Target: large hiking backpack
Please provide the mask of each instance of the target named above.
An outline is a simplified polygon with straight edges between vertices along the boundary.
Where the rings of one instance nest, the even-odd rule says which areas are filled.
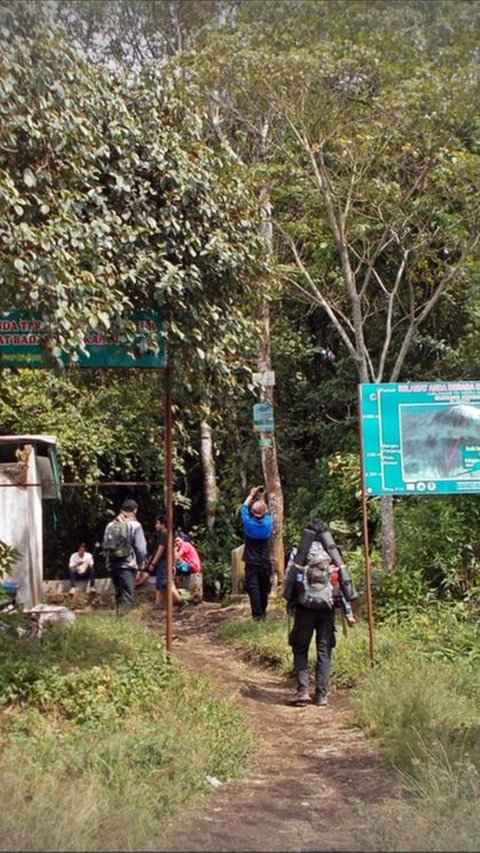
[[[333,587],[330,576],[330,557],[319,542],[313,541],[308,552],[305,565],[301,566],[299,558],[300,548],[295,558],[295,590],[297,603],[309,609],[331,609],[334,605]]]
[[[292,552],[286,574],[283,594],[287,601],[302,603],[301,599],[307,600],[311,603],[303,605],[311,607],[314,600],[326,601],[329,607],[330,594],[329,585],[331,589],[332,600],[338,605],[340,593],[344,596],[347,602],[357,598],[357,594],[340,552],[326,523],[320,519],[316,519],[308,524],[303,533],[296,553]],[[322,594],[318,588],[318,578],[316,584],[317,588],[313,597],[306,585],[311,586],[311,580],[307,577],[303,579],[303,571],[307,566],[313,553],[312,548],[317,548],[318,552],[328,556],[330,565],[330,584],[326,583],[326,589]],[[309,578],[313,578],[312,570]]]
[[[115,558],[125,558],[129,556],[131,552],[130,532],[128,522],[116,518],[107,525],[102,543],[102,548],[108,556]]]

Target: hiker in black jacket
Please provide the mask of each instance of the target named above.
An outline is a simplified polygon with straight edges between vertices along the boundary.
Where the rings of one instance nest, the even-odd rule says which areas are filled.
[[[334,540],[326,523],[317,518],[310,523],[305,530],[298,548],[292,551],[286,571],[283,596],[287,600],[289,611],[294,613],[294,624],[289,636],[289,643],[292,649],[298,688],[290,703],[296,705],[304,705],[310,701],[309,688],[308,652],[314,631],[316,635],[317,661],[315,675],[316,688],[312,703],[321,707],[326,706],[331,664],[332,651],[335,645],[335,598],[341,605],[342,599],[347,607],[347,622],[351,627],[356,623],[348,605],[356,596],[355,590]],[[332,567],[338,589],[332,582]]]

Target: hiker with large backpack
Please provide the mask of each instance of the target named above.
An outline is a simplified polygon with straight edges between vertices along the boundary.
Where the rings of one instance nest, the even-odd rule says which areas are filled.
[[[135,575],[143,566],[147,553],[147,547],[144,532],[141,524],[137,519],[138,504],[133,499],[128,499],[123,502],[120,512],[116,518],[107,525],[102,542],[102,548],[106,556],[107,570],[110,572],[115,591],[116,611],[118,615],[131,609],[134,604],[134,593]]]
[[[297,690],[290,703],[302,706],[310,701],[309,686],[308,652],[312,636],[315,631],[317,657],[313,703],[321,707],[326,706],[331,664],[332,651],[335,645],[335,606],[343,607],[348,625],[353,626],[355,622],[350,603],[357,595],[339,550],[326,523],[318,518],[308,524],[297,549],[293,550],[288,562],[285,578],[283,596],[287,600],[289,612],[294,612],[294,625],[289,634],[289,642],[293,653],[295,674],[297,679]]]

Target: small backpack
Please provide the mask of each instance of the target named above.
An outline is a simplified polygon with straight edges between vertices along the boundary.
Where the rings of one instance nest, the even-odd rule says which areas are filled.
[[[102,544],[102,549],[106,552],[108,556],[115,558],[125,558],[129,556],[131,552],[130,534],[128,522],[116,518],[112,521],[106,527]]]
[[[313,541],[308,554],[306,565],[300,566],[295,559],[296,576],[295,574],[295,583],[296,601],[302,606],[309,609],[331,609],[334,605],[334,599],[333,588],[330,575],[330,558],[319,542]]]

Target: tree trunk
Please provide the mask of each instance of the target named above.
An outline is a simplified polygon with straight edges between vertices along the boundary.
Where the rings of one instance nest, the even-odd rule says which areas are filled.
[[[283,580],[284,570],[283,524],[284,510],[283,491],[279,471],[275,440],[272,436],[272,447],[261,447],[262,468],[269,501],[269,508],[273,516],[274,526],[271,544],[271,553],[278,584]],[[269,300],[265,298],[261,301],[259,316],[261,327],[261,332],[258,347],[258,369],[261,374],[271,370],[270,309]],[[268,189],[264,188],[261,193],[262,220],[262,234],[268,254],[273,255],[272,207]],[[273,387],[261,385],[260,401],[273,404]],[[265,141],[268,130],[268,123],[264,123],[262,137]],[[261,438],[269,438],[268,434],[261,433]]]
[[[201,458],[204,486],[204,495],[206,514],[206,522],[209,530],[213,529],[215,522],[218,503],[218,490],[216,480],[216,472],[213,445],[212,430],[208,421],[209,410],[205,410],[205,417],[200,421],[201,451]]]
[[[284,568],[283,525],[284,506],[282,486],[279,472],[275,441],[274,437],[272,437],[272,446],[261,448],[262,468],[269,501],[269,508],[273,516],[274,524],[271,546],[271,552],[278,583],[283,580]],[[262,333],[258,348],[258,364],[260,373],[271,370],[270,335],[270,325],[269,302],[265,298],[261,305],[260,314]],[[273,387],[261,386],[260,401],[273,404]],[[268,433],[261,433],[261,438],[266,439],[271,437]]]

